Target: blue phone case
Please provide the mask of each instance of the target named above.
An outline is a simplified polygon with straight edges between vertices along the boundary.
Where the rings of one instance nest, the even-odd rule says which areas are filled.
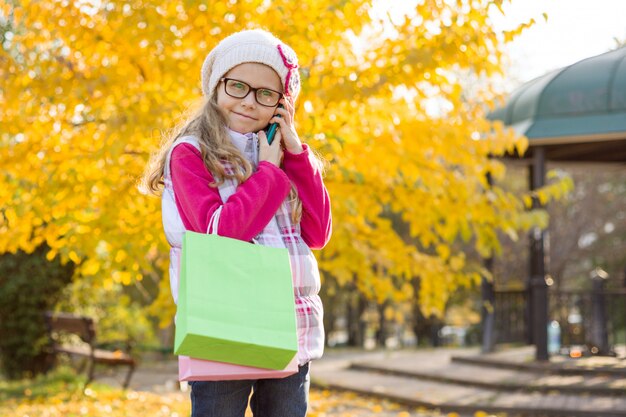
[[[274,139],[276,132],[277,131],[279,126],[278,123],[274,123],[270,124],[268,129],[266,132],[267,139],[269,144],[271,145]],[[281,105],[279,105],[280,108],[285,108]],[[277,117],[282,117],[279,115],[277,115]]]
[[[276,132],[278,129],[278,123],[271,123],[266,133],[267,139],[269,144],[271,145],[274,139]]]

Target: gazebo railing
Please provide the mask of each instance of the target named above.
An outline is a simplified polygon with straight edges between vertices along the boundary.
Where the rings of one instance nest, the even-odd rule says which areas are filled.
[[[495,290],[495,305],[494,307],[496,343],[530,343],[528,331],[527,292],[526,290]]]
[[[597,350],[591,353],[608,353],[613,350],[616,345],[626,345],[626,289],[595,291],[558,291],[549,289],[549,321],[556,320],[559,324],[561,346],[586,345]],[[495,323],[496,343],[532,343],[528,306],[528,290],[495,290]]]

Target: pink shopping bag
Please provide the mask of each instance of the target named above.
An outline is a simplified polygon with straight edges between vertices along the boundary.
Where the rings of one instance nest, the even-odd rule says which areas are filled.
[[[283,370],[276,370],[244,366],[227,363],[197,359],[181,355],[178,357],[179,367],[179,381],[219,381],[232,380],[255,379],[260,379],[283,378],[298,372],[297,354]]]

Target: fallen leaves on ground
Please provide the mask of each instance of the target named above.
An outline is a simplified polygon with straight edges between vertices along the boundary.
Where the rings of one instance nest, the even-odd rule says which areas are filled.
[[[190,415],[189,391],[169,391],[161,393],[144,391],[125,390],[102,383],[95,382],[83,390],[84,378],[78,377],[69,369],[59,369],[46,375],[19,381],[8,381],[0,380],[0,417],[134,417],[143,415],[153,417],[185,417]],[[312,388],[310,392],[310,404],[308,417],[496,417],[483,413],[477,413],[473,416],[454,413],[440,413],[430,410],[419,409],[398,404],[391,401],[356,394],[349,392]],[[249,409],[245,417],[253,417]]]
[[[446,417],[446,415],[431,411],[421,410],[400,405],[392,402],[371,397],[367,397],[348,392],[341,392],[325,390],[312,389],[310,393],[310,406],[309,417],[417,417]]]
[[[0,404],[0,415],[7,417],[104,417],[115,416],[119,417],[143,415],[154,417],[181,417],[190,415],[190,404],[188,393],[178,392],[159,394],[146,392],[114,390],[96,387],[86,389],[84,393],[67,391],[44,397],[30,397],[26,391],[23,398],[11,398]],[[313,389],[310,394],[310,406],[309,417],[445,417],[448,415],[424,410],[412,409],[387,401],[347,393]],[[245,417],[252,416],[249,410]]]

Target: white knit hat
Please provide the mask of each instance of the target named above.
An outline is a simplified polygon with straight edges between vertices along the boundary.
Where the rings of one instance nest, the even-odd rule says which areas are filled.
[[[298,71],[298,60],[294,51],[270,33],[264,30],[257,29],[237,32],[225,38],[209,53],[204,62],[201,71],[202,91],[205,96],[211,97],[215,90],[220,80],[226,73],[239,64],[253,62],[267,65],[276,71],[280,78],[286,95],[290,96],[295,100],[300,90],[300,79]]]

